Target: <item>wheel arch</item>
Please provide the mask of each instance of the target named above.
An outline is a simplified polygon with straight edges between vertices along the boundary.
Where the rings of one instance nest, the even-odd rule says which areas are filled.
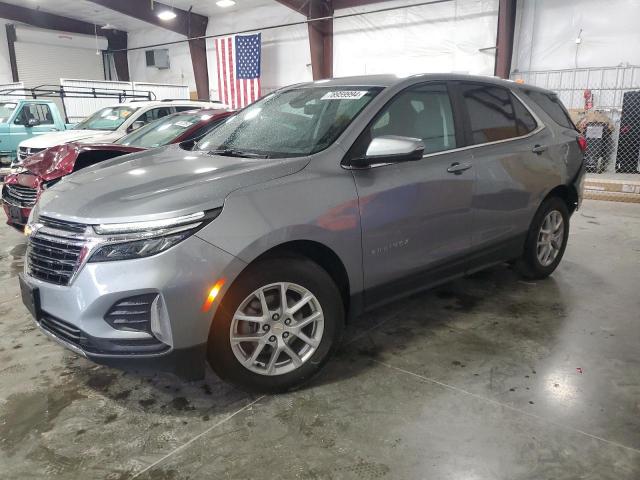
[[[571,216],[577,208],[578,202],[578,193],[574,185],[570,184],[571,185],[559,185],[550,190],[544,198],[541,203],[541,204],[549,198],[556,197],[560,198],[564,201]]]
[[[340,292],[344,307],[346,312],[349,312],[350,302],[350,284],[346,268],[339,256],[329,247],[319,242],[311,240],[293,240],[272,247],[261,254],[248,264],[247,267],[257,261],[269,258],[288,256],[298,256],[307,258],[317,264],[325,270],[336,284]]]

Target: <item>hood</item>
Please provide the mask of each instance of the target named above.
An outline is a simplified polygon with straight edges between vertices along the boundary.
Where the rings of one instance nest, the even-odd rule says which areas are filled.
[[[221,207],[225,198],[234,190],[292,174],[302,169],[309,161],[308,157],[281,159],[256,159],[211,155],[202,151],[184,151],[177,144],[113,159],[80,171],[68,176],[42,194],[39,203],[40,214],[85,223],[132,222],[165,218]]]
[[[82,144],[71,142],[66,144],[55,146],[33,155],[29,157],[23,162],[22,167],[30,173],[34,174],[39,177],[45,182],[56,179],[73,172],[77,160],[80,155],[98,151],[123,152],[119,155],[146,150],[138,147],[133,147],[115,144]],[[97,153],[94,158],[98,161],[101,154]]]
[[[20,147],[34,148],[43,149],[75,141],[102,142],[110,142],[121,138],[125,132],[113,131],[87,130],[66,130],[64,131],[56,132],[39,135],[33,137],[20,143]]]

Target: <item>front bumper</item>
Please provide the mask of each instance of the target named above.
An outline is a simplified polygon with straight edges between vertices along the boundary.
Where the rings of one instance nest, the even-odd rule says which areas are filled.
[[[70,285],[64,286],[49,283],[29,276],[27,263],[23,277],[26,287],[36,300],[35,319],[42,331],[71,350],[93,360],[116,359],[150,359],[167,356],[174,352],[200,348],[208,339],[210,324],[218,304],[230,282],[225,282],[217,301],[206,311],[202,308],[211,287],[221,278],[232,279],[243,269],[244,263],[227,253],[193,235],[167,251],[151,257],[133,260],[85,264]],[[105,320],[105,316],[115,304],[124,299],[147,294],[156,295],[158,300],[157,317],[152,332],[123,330],[114,328]],[[23,295],[23,299],[28,306],[27,296]]]
[[[7,224],[21,232],[23,232],[26,224],[27,224],[29,215],[33,207],[25,207],[18,205],[14,205],[4,200],[0,200],[2,204],[5,214],[7,218]]]

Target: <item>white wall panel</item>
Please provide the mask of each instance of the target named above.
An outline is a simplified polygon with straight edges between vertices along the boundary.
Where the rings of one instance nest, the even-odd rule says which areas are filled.
[[[109,107],[118,103],[118,98],[65,98],[65,104],[69,120],[72,124],[78,122],[102,108]],[[103,81],[76,79],[60,79],[60,84],[66,88],[72,89],[79,86],[81,90],[92,88],[96,89],[97,95],[101,92],[114,93],[113,90],[131,91],[132,87],[131,82],[123,82]]]
[[[498,0],[458,0],[439,4],[419,6],[398,10],[334,20],[334,76],[341,76],[384,73],[396,73],[402,75],[425,72],[451,72],[493,75],[495,51],[480,52],[481,49],[495,46],[498,8]],[[348,13],[368,11],[399,5],[417,3],[400,0],[335,11],[337,16]]]
[[[170,69],[161,69],[146,66],[145,49],[128,51],[130,77],[133,82],[142,82],[187,85],[190,91],[196,91],[195,81],[188,44],[184,43],[158,48],[165,48],[169,50]],[[164,29],[151,27],[151,28],[128,33],[128,44],[129,48],[177,40],[184,40],[184,36]]]
[[[521,71],[571,69],[590,67],[609,67],[623,64],[640,65],[640,37],[638,24],[640,19],[640,1],[636,0],[535,0],[519,0],[518,5],[512,70],[517,69]],[[576,39],[581,29],[581,44],[576,45]]]
[[[157,100],[168,99],[190,99],[190,91],[189,86],[185,85],[159,84],[140,82],[133,82],[134,90],[139,91],[149,91],[155,94]]]

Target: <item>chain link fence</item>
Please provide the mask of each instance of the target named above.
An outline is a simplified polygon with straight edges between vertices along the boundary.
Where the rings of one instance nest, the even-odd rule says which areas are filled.
[[[640,66],[625,65],[616,67],[537,71],[512,72],[511,79],[555,91],[569,111],[578,128],[587,140],[587,149],[585,153],[585,162],[589,173],[586,185],[587,197],[640,202]]]

